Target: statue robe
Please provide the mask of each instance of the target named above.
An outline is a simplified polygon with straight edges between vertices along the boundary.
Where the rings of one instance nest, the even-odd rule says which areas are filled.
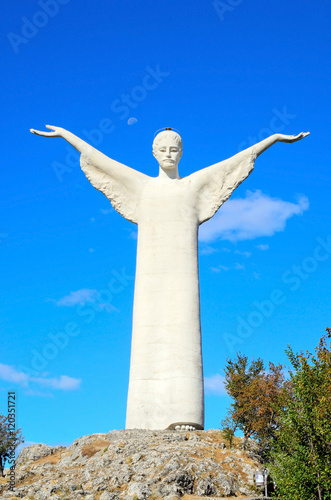
[[[201,339],[198,261],[198,226],[211,218],[237,187],[252,172],[256,156],[253,147],[241,152],[229,159],[206,168],[180,179],[170,179],[152,178],[111,160],[92,147],[89,154],[81,156],[81,166],[89,181],[109,199],[116,210],[125,218],[138,225],[137,261],[135,283],[130,374],[127,407],[126,428],[155,429],[173,428],[176,424],[188,424],[200,429],[204,429],[204,399]]]

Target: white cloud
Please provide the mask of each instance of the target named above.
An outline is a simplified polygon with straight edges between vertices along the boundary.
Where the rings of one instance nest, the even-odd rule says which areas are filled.
[[[251,256],[251,252],[245,251],[243,251],[235,250],[235,253],[246,257],[247,258],[249,258]]]
[[[94,289],[80,289],[69,294],[56,301],[57,306],[63,306],[70,307],[78,305],[84,305],[89,302],[93,302],[97,299],[98,291]]]
[[[228,271],[229,269],[229,267],[221,265],[219,265],[219,266],[215,268],[216,267],[211,268],[212,271],[218,273],[222,272],[223,271]]]
[[[104,310],[108,312],[119,311],[118,309],[105,299],[109,298],[111,301],[111,293],[106,290],[101,290],[99,293],[98,290],[92,289],[82,289],[73,292],[57,300],[49,299],[50,301],[55,302],[57,306],[73,307],[79,305],[83,306],[88,303],[95,303],[98,311]]]
[[[100,209],[101,213],[105,215],[107,215],[115,211],[112,206],[111,208],[107,209]]]
[[[269,249],[269,245],[267,244],[262,244],[258,245],[255,247],[262,251],[265,251]]]
[[[25,395],[30,396],[35,396],[49,398],[54,398],[54,397],[53,393],[48,390],[47,392],[36,389],[35,388],[27,387],[24,391]]]
[[[28,385],[29,377],[27,374],[18,371],[13,367],[12,366],[0,363],[0,379],[9,382],[24,386],[25,387]]]
[[[298,203],[293,203],[282,200],[278,198],[273,198],[258,190],[254,192],[246,191],[246,198],[240,198],[229,200],[213,218],[201,226],[199,237],[201,241],[206,242],[214,241],[218,239],[227,240],[233,242],[241,240],[248,240],[265,236],[270,236],[285,229],[286,221],[294,215],[302,215],[304,211],[308,209],[309,205],[308,198],[303,195],[298,198]]]
[[[224,377],[219,374],[215,374],[204,378],[204,387],[207,394],[212,395],[226,395],[227,393],[224,385],[225,379]]]
[[[55,378],[29,377],[31,381],[36,383],[42,386],[47,387],[54,389],[61,390],[76,390],[80,387],[81,379],[78,379],[64,375],[59,376],[61,377]]]
[[[41,387],[45,388],[68,391],[69,390],[77,390],[80,386],[82,380],[64,375],[57,377],[50,378],[44,377],[34,377],[26,374],[26,373],[18,371],[15,367],[0,363],[0,379],[12,383],[19,385],[27,389],[28,394],[46,395],[44,394],[40,394],[29,386],[31,384],[35,384]]]
[[[200,254],[203,255],[210,255],[216,252],[218,252],[218,250],[210,246],[206,245],[207,246],[202,246],[202,248],[200,250]]]
[[[212,272],[219,273],[223,271],[235,270],[238,271],[246,271],[245,265],[239,263],[235,263],[234,266],[230,267],[219,265],[217,267],[213,267],[211,268]]]

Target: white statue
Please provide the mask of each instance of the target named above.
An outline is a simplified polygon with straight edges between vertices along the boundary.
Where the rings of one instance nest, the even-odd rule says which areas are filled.
[[[204,429],[204,403],[198,265],[198,226],[211,218],[237,187],[253,170],[256,157],[277,142],[296,142],[310,133],[302,133],[296,136],[276,134],[226,160],[182,178],[178,175],[178,164],[182,154],[182,141],[180,136],[169,128],[157,135],[153,144],[153,153],[159,164],[159,176],[152,178],[109,158],[70,132],[60,127],[46,126],[53,132],[44,132],[31,129],[34,134],[50,137],[62,137],[81,153],[81,166],[90,183],[108,198],[115,209],[125,218],[138,225],[138,239],[134,302],[130,376],[128,396],[126,428],[155,429]]]

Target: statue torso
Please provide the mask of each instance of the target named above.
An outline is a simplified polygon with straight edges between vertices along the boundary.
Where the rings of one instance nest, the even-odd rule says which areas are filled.
[[[144,189],[138,205],[138,225],[165,223],[191,225],[195,226],[197,222],[196,194],[188,178],[169,180],[161,180],[158,178],[152,178],[147,184]]]

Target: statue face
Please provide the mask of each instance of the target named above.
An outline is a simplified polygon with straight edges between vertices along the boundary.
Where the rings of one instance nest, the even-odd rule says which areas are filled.
[[[160,141],[153,153],[161,168],[165,170],[169,170],[177,168],[180,159],[182,154],[182,150],[181,150],[176,142],[170,137],[163,137]]]

